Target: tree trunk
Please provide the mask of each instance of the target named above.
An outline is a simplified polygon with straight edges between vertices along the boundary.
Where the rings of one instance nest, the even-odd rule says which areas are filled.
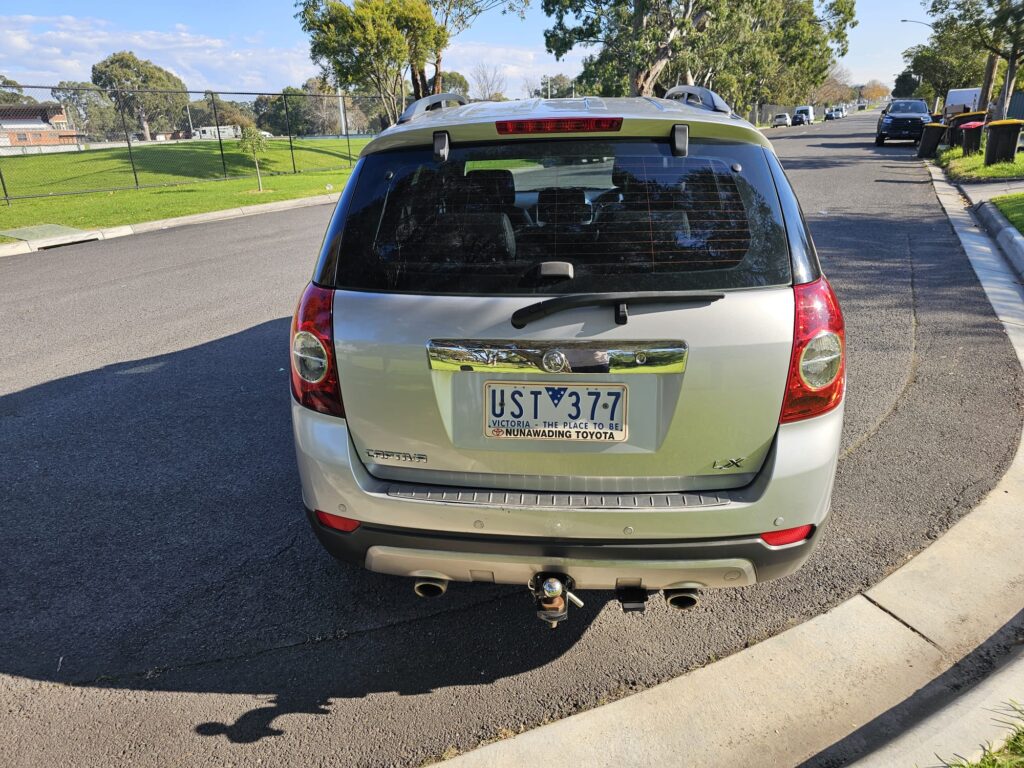
[[[435,71],[433,89],[433,94],[439,94],[443,92],[442,71],[442,56],[440,52],[438,52],[435,57],[434,65],[435,67]]]
[[[151,138],[150,128],[148,118],[145,112],[140,110],[138,115],[144,140],[148,142]]]
[[[985,71],[977,108],[979,111],[983,110],[987,111],[989,105],[992,101],[995,76],[1000,58],[996,54],[989,52],[987,59]]]
[[[1011,49],[1011,54],[1008,60],[1008,66],[1005,78],[1004,89],[1001,101],[998,111],[998,119],[1005,119],[1007,118],[1014,90],[1018,66],[1021,55],[1018,47],[1015,44]]]
[[[634,95],[639,96],[652,96],[654,91],[654,86],[660,75],[669,62],[668,56],[665,56],[655,61],[650,67],[640,70],[633,85]]]

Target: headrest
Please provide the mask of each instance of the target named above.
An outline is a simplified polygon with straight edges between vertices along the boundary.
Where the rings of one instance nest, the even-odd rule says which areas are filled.
[[[486,170],[471,170],[465,175],[470,189],[479,193],[489,202],[497,201],[501,205],[506,206],[515,205],[515,191],[514,178],[512,172],[506,169],[488,169]]]
[[[573,223],[577,224],[585,222],[590,217],[590,210],[583,187],[575,188],[547,188],[539,190],[537,203],[538,217],[542,222],[551,223]]]

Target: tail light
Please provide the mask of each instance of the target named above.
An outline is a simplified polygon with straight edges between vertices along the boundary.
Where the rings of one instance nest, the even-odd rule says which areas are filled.
[[[835,408],[842,402],[845,386],[845,328],[839,304],[834,292],[825,278],[821,277],[815,282],[794,286],[795,318],[793,349],[780,422],[785,423],[801,420],[825,413]]]
[[[333,339],[333,291],[310,283],[306,288],[298,304],[291,327],[291,383],[293,396],[303,406],[327,415],[341,417],[345,415],[339,384]]]

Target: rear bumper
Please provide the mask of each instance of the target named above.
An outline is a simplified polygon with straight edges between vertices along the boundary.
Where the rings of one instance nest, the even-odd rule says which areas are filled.
[[[371,477],[352,448],[346,421],[311,411],[292,402],[293,429],[305,507],[360,520],[361,526],[350,535],[325,528],[312,519],[314,530],[326,548],[337,557],[387,574],[522,584],[539,570],[561,570],[572,575],[580,588],[608,588],[625,585],[656,589],[683,584],[698,586],[740,586],[786,575],[799,567],[817,544],[820,528],[828,515],[843,419],[842,408],[816,418],[779,426],[772,448],[755,480],[741,489],[715,492],[721,503],[583,508],[563,504],[556,494],[521,505],[500,504],[493,493],[443,493],[427,496],[406,493],[415,486]],[[804,543],[780,548],[767,547],[758,537],[763,532],[807,524],[816,525],[816,533]]]
[[[756,537],[742,537],[718,540],[641,541],[595,540],[574,541],[519,537],[502,537],[446,534],[365,524],[349,534],[322,526],[310,510],[306,510],[315,533],[327,551],[340,560],[392,575],[490,583],[528,583],[533,575],[544,570],[571,574],[578,589],[610,589],[639,586],[649,590],[689,587],[715,588],[744,586],[788,575],[801,566],[817,545],[821,528],[816,529],[810,539],[798,544],[781,547],[769,547]]]

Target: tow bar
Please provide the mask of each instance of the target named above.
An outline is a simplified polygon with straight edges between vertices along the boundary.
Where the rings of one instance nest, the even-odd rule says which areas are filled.
[[[535,573],[528,586],[534,598],[538,618],[547,623],[553,630],[561,622],[568,618],[568,602],[572,602],[578,608],[584,607],[584,603],[571,591],[574,586],[574,581],[568,575],[548,572]]]

